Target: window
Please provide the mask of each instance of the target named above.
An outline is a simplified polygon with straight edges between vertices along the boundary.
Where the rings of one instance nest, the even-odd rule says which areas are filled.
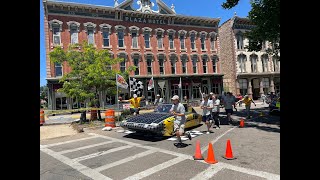
[[[237,49],[243,49],[243,36],[241,32],[240,32],[236,35],[237,43]]]
[[[176,85],[172,85],[171,88],[171,96],[178,95],[179,95],[179,87]]]
[[[108,70],[106,71],[111,71],[112,70],[112,66],[108,64],[106,68]]]
[[[190,36],[191,45],[191,49],[194,50],[196,49],[195,40],[195,33],[192,33]]]
[[[201,84],[193,84],[192,88],[192,92],[193,98],[200,98],[200,92],[199,85]]]
[[[112,65],[107,63],[106,70],[112,70]],[[114,54],[109,52],[109,57],[112,59],[114,59]]]
[[[116,32],[117,30],[118,42],[118,47],[121,48],[125,48],[124,35],[126,27],[125,27],[121,25],[117,25],[116,27],[115,25]]]
[[[183,55],[181,56],[182,68],[182,73],[185,74],[187,73],[187,55]]]
[[[185,40],[184,35],[180,35],[180,47],[182,50],[185,49]]]
[[[269,91],[269,78],[262,78],[263,87],[263,91],[266,93],[270,92]]]
[[[174,41],[173,34],[169,34],[169,47],[170,49],[174,49]]]
[[[102,35],[103,41],[102,43],[103,47],[110,47],[110,39],[111,29],[111,25],[107,24],[100,24],[100,26],[99,24]]]
[[[215,94],[219,94],[219,83],[212,83],[212,91],[210,92],[213,92]]]
[[[212,58],[213,72],[213,73],[217,73],[217,63],[218,57],[214,56]]]
[[[256,73],[257,71],[257,55],[251,55],[251,72]]]
[[[132,33],[132,47],[134,48],[138,48],[138,42],[137,33]]]
[[[171,72],[172,74],[176,74],[176,57],[177,56],[173,55],[170,57],[171,67]]]
[[[87,39],[89,44],[93,44],[95,43],[94,38],[94,36],[96,24],[89,22],[85,23],[84,24],[85,28],[87,32]]]
[[[72,24],[70,28],[71,43],[72,44],[77,44],[78,42],[78,29],[76,25]]]
[[[52,39],[53,45],[61,45],[61,36],[60,32],[62,31],[62,26],[63,22],[55,19],[50,21],[49,22],[50,29],[52,32]]]
[[[217,37],[217,33],[215,32],[211,32],[209,33],[210,37],[210,48],[211,50],[215,50],[215,42]]]
[[[164,69],[164,57],[165,56],[161,55],[159,57],[158,55],[159,66],[160,70],[159,68],[160,74],[165,74]]]
[[[263,72],[268,72],[268,56],[266,55],[264,55],[260,58],[262,59],[261,63],[262,61],[262,66]]]
[[[195,56],[192,56],[192,61],[193,69],[193,73],[196,73],[194,74],[198,73],[197,62],[197,58],[199,57]]]
[[[109,36],[109,32],[107,31],[103,31],[102,35],[103,33],[103,46],[105,47],[109,47],[110,45]]]
[[[126,69],[126,65],[127,55],[126,53],[120,53],[119,52],[118,57],[124,60],[120,62],[120,70],[123,74],[124,73]]]
[[[278,58],[274,56],[273,57],[273,71],[275,72],[279,72],[280,70],[280,63],[279,58]]]
[[[186,96],[189,98],[189,86],[184,84],[182,84],[182,95],[183,97]]]
[[[149,56],[145,57],[147,58],[147,73],[148,75],[152,75],[152,56],[147,55]]]
[[[203,57],[202,59],[203,65],[203,73],[207,73],[208,72],[207,65],[207,57]]]
[[[245,62],[246,56],[242,54],[238,55],[238,61],[240,73],[245,73],[246,71],[246,66]]]
[[[140,69],[139,62],[139,56],[135,56],[133,57],[134,65],[135,67],[136,65],[136,68],[134,73],[135,75],[139,75],[139,67]]]
[[[201,39],[200,37],[201,45],[201,50],[205,50],[206,49],[205,44],[205,34],[201,34]]]
[[[149,33],[145,33],[144,35],[145,47],[146,48],[150,48],[150,37]]]
[[[55,63],[55,76],[57,77],[62,76],[62,67],[61,63]]]
[[[247,79],[239,79],[238,82],[239,82],[240,94],[242,95],[246,95],[247,93],[248,84]]]
[[[120,31],[119,33],[118,31],[118,46],[120,47],[124,47],[124,32]]]
[[[157,36],[157,40],[158,48],[161,49],[163,48],[163,39],[161,34],[158,34]]]
[[[210,40],[210,46],[211,50],[214,50],[215,48],[215,41],[213,37],[211,37]]]

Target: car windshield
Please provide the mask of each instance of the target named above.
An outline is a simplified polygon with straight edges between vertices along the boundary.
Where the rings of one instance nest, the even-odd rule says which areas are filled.
[[[172,104],[160,104],[162,105],[158,105],[155,110],[155,112],[169,113],[170,110],[172,106]]]

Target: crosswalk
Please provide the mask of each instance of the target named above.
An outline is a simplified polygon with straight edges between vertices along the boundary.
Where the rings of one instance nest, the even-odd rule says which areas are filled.
[[[62,142],[45,145],[40,145],[40,151],[41,151],[66,164],[88,177],[95,180],[99,180],[124,179],[128,180],[147,179],[152,179],[156,176],[160,176],[169,170],[174,167],[179,169],[181,166],[175,166],[184,163],[193,164],[194,167],[202,167],[195,172],[197,173],[186,171],[184,179],[202,180],[211,178],[224,169],[228,169],[271,180],[280,179],[280,176],[276,174],[244,168],[221,162],[213,165],[210,165],[203,161],[194,161],[192,156],[172,151],[151,146],[144,145],[133,142],[93,133],[87,133],[91,136],[83,138]],[[78,142],[86,142],[83,146],[74,148],[69,144],[75,144]],[[90,141],[96,142],[94,144],[87,142]],[[105,140],[105,142],[101,142],[101,138]],[[116,174],[118,170],[122,174]],[[180,179],[176,177],[175,179]]]

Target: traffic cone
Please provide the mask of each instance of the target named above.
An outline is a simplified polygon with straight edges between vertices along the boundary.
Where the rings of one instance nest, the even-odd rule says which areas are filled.
[[[242,128],[244,127],[244,121],[241,117],[240,122],[240,123],[239,127]]]
[[[204,161],[210,164],[214,164],[218,162],[218,161],[215,160],[213,147],[212,144],[213,143],[209,143],[208,153],[207,157]]]
[[[225,156],[223,156],[225,159],[230,160],[236,159],[233,155],[231,145],[231,143],[229,139],[227,141],[226,153]]]
[[[45,122],[45,117],[44,110],[40,110],[40,126],[42,126]]]
[[[201,153],[200,142],[198,139],[196,142],[196,150],[194,156],[193,155],[194,160],[204,160],[204,159]]]

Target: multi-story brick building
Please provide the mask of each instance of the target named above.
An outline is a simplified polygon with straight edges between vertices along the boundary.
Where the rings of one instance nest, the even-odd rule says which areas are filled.
[[[155,5],[149,0],[142,0],[137,2],[140,8],[133,9],[134,0],[124,0],[121,4],[116,0],[114,7],[52,1],[44,0],[45,18],[45,34],[47,54],[47,78],[49,90],[49,109],[78,108],[80,105],[76,99],[71,99],[66,97],[61,93],[55,91],[62,86],[58,81],[62,75],[71,71],[70,67],[65,63],[61,64],[55,64],[51,62],[48,54],[57,46],[62,46],[65,50],[72,43],[82,42],[84,40],[94,44],[97,49],[108,49],[112,56],[123,58],[123,62],[113,67],[122,70],[129,66],[134,65],[138,67],[136,71],[131,73],[131,76],[143,82],[145,88],[143,93],[149,101],[153,101],[156,94],[162,94],[158,85],[159,81],[164,83],[163,94],[164,98],[169,100],[172,95],[177,94],[181,95],[178,89],[179,79],[182,78],[182,95],[194,100],[201,99],[199,87],[206,93],[212,92],[221,93],[222,87],[222,75],[218,53],[219,46],[218,39],[218,26],[220,19],[188,16],[176,14],[173,4],[170,8],[162,0],[156,0],[159,9],[156,11],[151,8]],[[100,93],[100,102],[103,106],[109,102],[107,98],[114,99],[103,92]],[[153,76],[155,83],[155,88],[149,91],[147,89],[147,82]]]
[[[249,52],[245,47],[250,42],[244,35],[245,31],[250,31],[254,26],[248,18],[242,18],[235,16],[223,23],[219,28],[220,57],[222,69],[224,73],[224,87],[226,91],[230,91],[234,93],[243,95],[247,94],[256,99],[262,94],[266,94],[271,92],[278,93],[280,92],[280,60],[275,56],[271,56],[266,53],[266,49],[271,48],[270,44],[266,41],[262,46],[262,50],[258,52]]]

